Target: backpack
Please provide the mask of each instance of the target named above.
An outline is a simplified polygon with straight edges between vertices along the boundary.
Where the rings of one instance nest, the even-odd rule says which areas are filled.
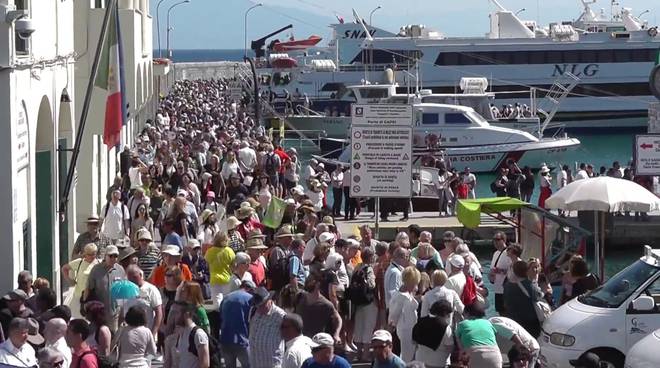
[[[375,288],[369,288],[367,279],[368,275],[367,270],[368,266],[363,266],[356,270],[351,277],[349,285],[346,290],[347,298],[356,306],[367,305],[374,301],[375,297]]]
[[[271,281],[271,288],[274,290],[279,291],[290,282],[289,271],[289,267],[290,259],[293,255],[285,255],[279,258],[273,263],[270,262],[271,258],[269,254],[268,261],[268,277]],[[271,252],[276,250],[274,247]]]
[[[208,334],[207,335],[209,343],[209,368],[220,368],[221,364],[217,340]],[[198,353],[197,348],[195,342],[195,336],[198,330],[202,329],[196,325],[191,331],[188,338],[188,351],[192,354],[197,357]]]
[[[496,194],[498,192],[498,188],[496,184],[497,179],[496,181],[493,181],[490,185],[490,189],[492,193]]]
[[[461,300],[464,305],[467,306],[474,304],[477,299],[477,295],[476,284],[471,276],[466,276],[466,282],[465,286],[461,295]]]
[[[517,283],[523,294],[531,300],[535,313],[540,324],[542,325],[545,320],[549,317],[552,312],[552,309],[548,303],[544,299],[538,300],[530,295],[526,288],[519,282]]]
[[[83,358],[86,355],[92,354],[96,357],[98,368],[115,368],[119,367],[119,363],[117,362],[113,362],[109,357],[105,356],[100,356],[96,350],[92,350],[90,351],[84,352],[80,357],[78,364],[78,368],[79,368]]]
[[[280,164],[279,158],[275,152],[268,154],[266,157],[265,167],[265,171],[267,174],[272,176],[277,174],[279,172]]]

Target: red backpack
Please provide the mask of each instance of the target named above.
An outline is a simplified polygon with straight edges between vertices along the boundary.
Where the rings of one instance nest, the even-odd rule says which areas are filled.
[[[466,276],[466,283],[461,296],[461,300],[465,306],[472,305],[477,299],[477,293],[476,284],[471,276]]]

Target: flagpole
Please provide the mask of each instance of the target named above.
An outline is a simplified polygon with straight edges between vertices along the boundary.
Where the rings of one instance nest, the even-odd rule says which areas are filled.
[[[80,120],[76,134],[70,166],[69,166],[60,204],[59,212],[61,216],[65,216],[66,214],[70,192],[74,177],[77,161],[82,143],[87,117],[89,112],[94,85],[100,63],[100,59],[111,15],[113,11],[117,11],[117,0],[111,0],[106,8],[102,25],[89,79],[84,99]]]

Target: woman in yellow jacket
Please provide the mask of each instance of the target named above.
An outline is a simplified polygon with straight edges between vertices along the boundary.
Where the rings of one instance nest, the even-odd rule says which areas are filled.
[[[209,267],[211,292],[215,307],[219,307],[224,295],[229,293],[231,289],[229,282],[232,274],[232,266],[235,255],[234,251],[228,246],[230,240],[225,232],[216,234],[213,242],[213,246],[206,251],[205,258]]]

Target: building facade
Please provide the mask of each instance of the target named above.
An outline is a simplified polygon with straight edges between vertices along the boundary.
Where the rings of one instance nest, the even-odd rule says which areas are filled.
[[[149,0],[118,0],[120,24],[123,47],[125,73],[126,95],[129,116],[122,135],[122,143],[130,145],[136,133],[142,129],[147,119],[153,118],[155,112],[154,97],[152,51],[152,18],[149,12]],[[86,125],[79,158],[76,168],[77,176],[75,203],[76,207],[76,231],[81,232],[85,231],[85,219],[91,214],[100,214],[100,210],[106,202],[106,193],[119,170],[119,153],[116,148],[109,149],[103,143],[103,136],[106,96],[105,91],[95,88]],[[75,50],[79,57],[76,63],[75,81],[76,89],[76,116],[80,116],[100,31],[108,0],[75,1],[75,18],[74,25]],[[74,244],[72,239],[69,244]]]
[[[66,174],[66,161],[70,156],[64,148],[72,146],[74,134],[74,112],[76,107],[73,97],[76,91],[74,81],[73,0],[44,1],[36,0],[0,0],[0,121],[4,121],[8,128],[0,136],[0,181],[4,190],[0,191],[0,230],[3,235],[3,255],[0,259],[0,290],[5,291],[16,287],[16,274],[24,269],[49,278],[55,287],[59,286],[59,265],[66,260],[69,236],[74,229],[73,222],[64,220],[75,217],[75,206],[70,206],[65,214],[58,214],[61,188]]]

